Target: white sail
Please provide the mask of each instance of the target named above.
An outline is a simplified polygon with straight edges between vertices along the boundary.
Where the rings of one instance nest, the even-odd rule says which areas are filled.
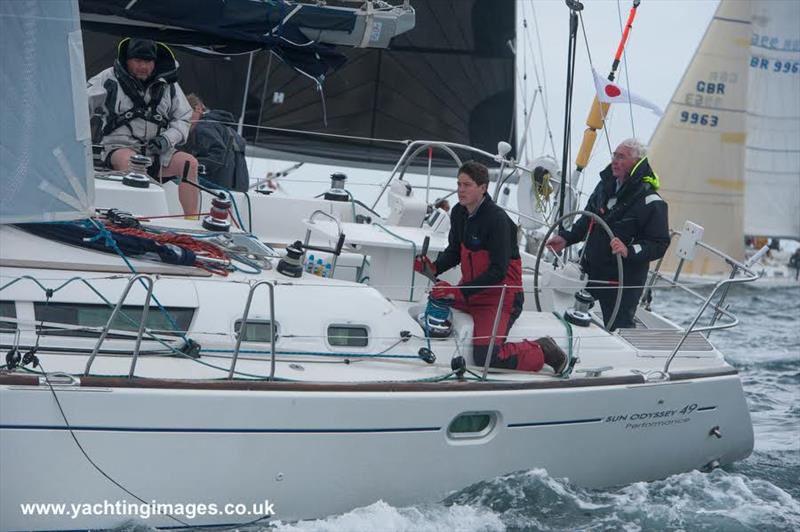
[[[800,3],[783,0],[765,0],[752,3],[752,37],[750,47],[747,110],[747,134],[745,168],[744,213],[744,233],[750,235],[800,239]]]
[[[661,194],[668,203],[671,229],[681,230],[687,218],[705,228],[703,239],[736,259],[744,258],[743,227],[743,177],[746,118],[747,74],[751,31],[749,2],[722,0],[650,143],[650,159],[662,182]],[[707,256],[699,256],[695,261],[684,266],[683,272],[698,274],[716,274],[730,271],[728,266]],[[675,254],[667,252],[662,270],[674,270],[676,265]]]
[[[82,42],[77,1],[18,0],[0,2],[0,56],[3,66],[0,75],[0,159],[0,223],[10,223],[78,219],[93,214],[94,195],[88,110]]]

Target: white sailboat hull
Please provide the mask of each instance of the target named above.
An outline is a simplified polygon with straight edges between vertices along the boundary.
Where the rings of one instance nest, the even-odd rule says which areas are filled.
[[[717,461],[722,465],[748,456],[753,446],[753,430],[738,375],[720,373],[716,376],[650,384],[625,384],[627,378],[597,379],[556,387],[544,387],[540,384],[496,386],[478,393],[466,391],[468,384],[454,384],[445,390],[424,386],[376,385],[375,391],[354,391],[346,386],[318,385],[319,391],[262,383],[262,389],[178,389],[117,387],[121,378],[109,386],[56,387],[56,392],[78,440],[94,462],[118,482],[147,502],[194,504],[244,504],[248,510],[268,498],[281,521],[327,516],[381,500],[399,506],[444,498],[451,491],[513,471],[544,468],[554,477],[566,477],[580,486],[598,487],[661,478],[677,472],[701,468]],[[22,515],[22,503],[64,503],[69,506],[122,501],[139,502],[99,475],[74,443],[46,385],[7,385],[0,388],[0,530],[63,529],[114,527],[136,515]],[[478,439],[455,439],[447,433],[451,421],[463,412],[490,412],[496,417],[494,427]],[[260,515],[199,515],[192,519],[176,516],[192,526],[247,522]],[[167,516],[154,516],[144,521],[150,526],[180,526]],[[717,426],[721,437],[711,434]]]

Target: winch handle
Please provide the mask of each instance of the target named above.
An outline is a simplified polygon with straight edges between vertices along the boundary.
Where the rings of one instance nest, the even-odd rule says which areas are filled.
[[[338,241],[335,250],[334,254],[338,257],[341,253],[345,240],[345,235],[344,233],[340,233]]]
[[[181,183],[185,183],[190,185],[219,199],[223,200],[227,199],[227,195],[223,192],[205,187],[188,179],[188,176],[190,168],[190,162],[186,160],[183,170],[183,174],[180,180]]]
[[[422,246],[420,254],[423,257],[427,255],[427,253],[429,246],[430,240],[430,236],[425,236]]]
[[[425,236],[420,253],[416,256],[420,258],[426,257],[429,246],[430,240],[430,236]],[[434,283],[439,282],[439,280],[436,275],[432,275],[423,269],[423,271],[419,273],[427,278]]]
[[[312,250],[325,252],[334,254],[338,257],[341,253],[346,237],[345,233],[341,233],[337,242],[335,248],[320,246],[316,246],[308,244],[303,243],[298,241],[294,244],[297,246],[299,245],[300,249],[307,250]]]

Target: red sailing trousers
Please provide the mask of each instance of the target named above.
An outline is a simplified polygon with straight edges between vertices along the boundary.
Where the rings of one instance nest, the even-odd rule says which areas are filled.
[[[541,370],[544,364],[544,357],[542,349],[536,342],[529,340],[524,340],[517,342],[506,342],[508,332],[521,311],[522,299],[515,294],[505,298],[502,307],[495,340],[491,366],[501,368],[535,372]],[[483,302],[475,304],[459,303],[453,307],[471,315],[474,323],[473,332],[473,357],[475,364],[480,366],[484,365],[486,356],[488,352],[499,299],[494,302]]]

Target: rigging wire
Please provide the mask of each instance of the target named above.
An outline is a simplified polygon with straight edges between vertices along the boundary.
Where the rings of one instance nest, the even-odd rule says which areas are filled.
[[[626,83],[626,87],[630,94],[630,84],[628,71],[627,64],[627,51],[623,49],[623,62],[625,71]],[[629,109],[632,133],[632,137],[636,138],[636,133],[633,114],[633,103],[629,100]],[[621,15],[620,0],[617,0],[618,22],[621,35],[624,31],[623,24],[621,19]]]
[[[585,24],[581,13],[579,13],[580,23],[583,35],[588,58],[590,69],[594,72],[594,68]],[[611,157],[613,153],[607,127],[607,120],[610,115],[606,116],[603,112],[603,107],[600,105],[600,110],[602,118],[603,131],[607,144],[609,155]],[[592,71],[592,79],[594,75]],[[591,161],[591,154],[590,159]]]
[[[42,371],[43,377],[55,401],[60,414],[71,437],[81,453],[93,468],[105,478],[114,485],[143,504],[148,505],[152,504],[153,499],[149,502],[127,488],[120,482],[114,478],[95,462],[83,446],[77,436],[66,414],[56,391],[47,372],[39,359],[38,364]],[[192,525],[171,514],[160,514],[184,526],[197,530],[233,530],[242,527],[252,525],[269,518],[272,515],[266,514],[246,523],[242,523],[232,526],[228,525],[214,526],[202,526]],[[38,345],[39,334],[37,334],[37,343]]]
[[[521,48],[522,68],[522,77],[519,83],[519,91],[522,95],[522,103],[523,119],[526,124],[528,123],[528,116],[529,110],[527,104],[528,99],[527,94],[528,64],[527,66],[527,50],[525,46],[520,46],[521,42],[517,40],[517,49]],[[518,160],[527,160],[526,133],[522,137],[519,141],[516,152]],[[527,31],[527,20],[523,17],[523,26]],[[526,153],[523,158],[523,151]],[[531,104],[531,113],[533,106]],[[526,130],[527,133],[527,125]]]
[[[101,475],[123,491],[144,504],[149,503],[128,489],[104,471],[90,456],[78,439],[67,417],[62,405],[46,371],[40,360],[36,360],[33,366],[37,365],[41,368],[45,381],[55,401],[61,416],[70,435],[80,451],[86,459],[94,468]],[[36,332],[36,345],[32,352],[35,352],[39,345],[41,336],[43,329],[44,321],[43,319]],[[187,526],[191,526],[189,524],[172,515],[168,515],[169,518],[182,525]],[[45,306],[48,306],[52,297],[52,292],[46,292]]]
[[[542,68],[542,76],[540,77],[532,40],[529,33],[529,28],[525,25],[525,39],[532,57],[534,73],[536,78],[538,92],[542,94],[542,104],[545,120],[545,135],[540,151],[544,152],[544,146],[549,138],[550,144],[551,152],[554,159],[558,159],[557,153],[555,148],[552,130],[550,126],[547,95],[547,84],[545,75],[546,69]],[[535,12],[535,8],[532,4],[533,15],[533,19],[540,56],[540,62],[544,65],[542,54],[542,47],[538,27],[538,23]],[[526,24],[527,20],[525,13],[525,3],[523,3],[523,17]],[[533,112],[533,104],[530,111]]]

